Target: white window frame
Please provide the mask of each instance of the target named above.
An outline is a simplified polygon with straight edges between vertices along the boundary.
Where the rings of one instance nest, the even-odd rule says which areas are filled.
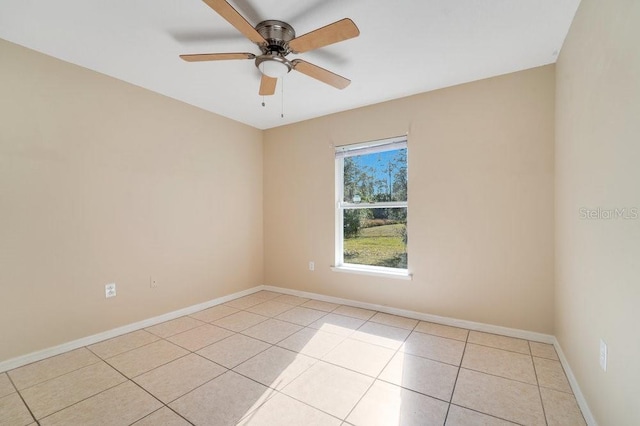
[[[404,279],[412,279],[407,264],[407,269],[385,267],[378,266],[344,263],[343,222],[345,209],[384,208],[406,208],[408,214],[408,201],[401,201],[370,203],[352,203],[344,202],[344,158],[364,154],[408,148],[408,139],[407,135],[380,140],[348,145],[339,146],[335,147],[335,190],[336,197],[335,204],[335,264],[331,269],[337,271]]]

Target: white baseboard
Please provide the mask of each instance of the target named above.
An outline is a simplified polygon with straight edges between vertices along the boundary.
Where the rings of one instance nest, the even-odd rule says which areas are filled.
[[[262,288],[264,289],[301,297],[310,298],[333,303],[347,305],[406,317],[455,327],[518,338],[551,344],[556,342],[555,337],[551,335],[518,329],[463,320],[429,314],[396,308],[375,304],[346,299],[309,292],[289,289],[267,285]]]
[[[593,415],[581,390],[576,378],[571,369],[567,359],[557,339],[554,336],[554,341],[553,343],[560,360],[579,407],[586,421],[587,425],[592,426],[598,426],[598,425]]]
[[[41,350],[0,362],[0,373],[76,349],[148,327],[205,309],[215,306],[240,297],[254,293],[262,289],[262,285],[255,287],[218,298],[202,303],[137,322],[103,332],[52,347]]]

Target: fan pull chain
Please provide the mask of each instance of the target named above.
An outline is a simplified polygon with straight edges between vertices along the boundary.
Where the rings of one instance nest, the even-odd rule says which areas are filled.
[[[284,77],[282,77],[281,80],[281,118],[284,118]]]
[[[262,99],[262,104],[261,102],[262,107],[265,107],[266,106],[265,101],[265,97],[263,94]]]

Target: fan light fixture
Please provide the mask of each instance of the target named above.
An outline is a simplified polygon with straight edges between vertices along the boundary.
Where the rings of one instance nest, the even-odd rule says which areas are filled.
[[[288,60],[281,56],[277,55],[263,55],[256,58],[256,64],[261,73],[266,76],[272,78],[280,78],[286,75],[292,68],[291,64]]]

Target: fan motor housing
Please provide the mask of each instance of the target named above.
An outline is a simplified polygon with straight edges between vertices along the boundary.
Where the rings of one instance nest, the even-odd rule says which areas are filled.
[[[264,54],[275,53],[286,55],[291,52],[287,44],[295,38],[295,32],[292,26],[283,21],[275,20],[265,20],[256,25],[255,29],[267,42],[267,46],[260,46],[260,47]]]

